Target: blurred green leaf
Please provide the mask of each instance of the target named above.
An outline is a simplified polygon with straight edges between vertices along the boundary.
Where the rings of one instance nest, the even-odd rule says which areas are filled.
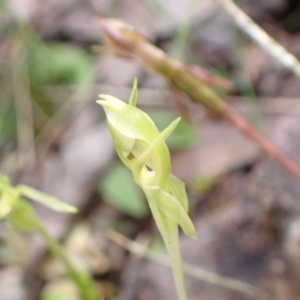
[[[79,84],[91,82],[92,78],[92,64],[90,58],[80,49],[70,45],[61,43],[55,43],[47,45],[36,36],[28,36],[27,41],[29,74],[32,84],[43,84],[41,85],[50,84]]]
[[[197,178],[194,180],[189,184],[189,188],[195,193],[204,193],[208,192],[214,187],[215,181],[213,178],[209,178],[202,177],[198,178]]]
[[[20,193],[23,196],[27,197],[44,205],[47,206],[55,211],[62,212],[75,213],[77,212],[77,208],[62,201],[54,197],[44,193],[25,185],[19,185],[17,188]]]
[[[133,180],[131,172],[121,163],[117,163],[113,165],[104,178],[100,181],[99,189],[101,193],[106,201],[119,209],[123,212],[137,218],[141,218],[148,214],[148,207],[141,190],[135,183]]]
[[[32,206],[28,203],[22,199],[18,199],[20,200],[16,203],[7,217],[8,222],[16,229],[20,231],[28,232],[33,231],[40,227],[41,225],[40,221]]]
[[[185,149],[192,146],[195,142],[197,138],[198,133],[196,128],[192,125],[181,119],[179,123],[176,128],[168,138],[166,142],[169,148],[176,151]],[[162,112],[153,112],[148,114],[154,122],[160,132],[164,130],[177,116],[172,112]]]
[[[11,100],[6,107],[4,102],[5,98],[3,101],[0,105],[0,146],[7,146],[8,142],[12,140],[13,140],[16,135],[16,127],[15,125],[16,121],[16,117],[14,109],[14,105]],[[10,100],[6,100],[7,102]]]
[[[0,0],[0,10],[3,9],[6,4],[6,1],[4,0]]]

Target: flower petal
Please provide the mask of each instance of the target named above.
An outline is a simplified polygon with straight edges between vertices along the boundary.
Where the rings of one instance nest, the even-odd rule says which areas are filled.
[[[183,208],[175,197],[167,193],[161,189],[157,186],[152,186],[150,187],[143,187],[143,189],[149,202],[154,201],[161,212],[165,214],[166,218],[170,218],[177,222],[181,227],[185,233],[187,235],[194,238],[198,238],[193,224],[191,220]]]
[[[15,188],[22,194],[22,195],[31,199],[35,201],[43,204],[56,211],[61,212],[75,213],[77,212],[77,208],[73,206],[63,202],[56,198],[52,196],[43,193],[28,186],[22,185],[20,185]]]
[[[124,135],[130,138],[143,140],[149,143],[151,143],[159,133],[155,125],[148,115],[141,110],[133,106],[129,105],[122,101],[114,97],[107,95],[100,95],[104,100],[97,101],[98,104],[102,105],[106,113],[107,117],[109,123],[118,130]]]
[[[11,210],[19,199],[19,194],[16,190],[12,188],[9,178],[5,176],[0,174],[0,219],[4,218],[5,217],[9,214]]]
[[[154,184],[158,184],[162,187],[166,184],[170,171],[170,158],[169,151],[165,143],[165,140],[174,129],[179,121],[179,118],[172,123],[160,134],[150,117],[139,109],[133,106],[129,105],[114,97],[106,95],[100,95],[104,100],[96,101],[104,107],[106,113],[110,131],[112,135],[118,154],[127,167],[131,168],[132,162],[129,162],[126,158],[129,154],[131,148],[132,150],[132,155],[136,158],[140,167],[135,170],[140,173],[144,165],[147,165],[152,171],[156,172]],[[138,181],[139,174],[133,170],[135,179]],[[143,156],[143,159],[139,161],[140,156]]]
[[[188,200],[185,188],[185,183],[173,175],[171,173],[168,182],[168,187],[171,194],[178,200],[185,211],[186,212],[188,212]]]

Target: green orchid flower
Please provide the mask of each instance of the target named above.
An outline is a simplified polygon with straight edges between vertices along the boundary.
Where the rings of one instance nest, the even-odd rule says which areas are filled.
[[[24,185],[19,185],[15,187],[12,186],[8,177],[5,176],[0,173],[0,220],[5,218],[17,228],[18,230],[27,231],[35,230],[39,223],[38,218],[33,211],[30,204],[27,203],[22,197],[26,197],[43,204],[56,211],[61,212],[76,213],[77,209],[74,207],[59,200],[52,196],[43,193],[28,186]],[[26,216],[30,214],[30,217]]]
[[[83,272],[75,267],[63,251],[59,243],[50,235],[32,206],[22,197],[25,197],[45,205],[54,210],[60,212],[75,213],[77,212],[77,208],[65,203],[54,197],[43,193],[26,185],[20,185],[13,187],[10,182],[9,178],[0,173],[0,220],[5,219],[11,226],[20,231],[27,232],[36,231],[42,236],[52,254],[58,258],[64,265],[67,270],[70,277],[79,289],[84,300],[98,300],[100,296],[96,288],[90,275]]]
[[[171,173],[170,154],[165,141],[176,127],[180,120],[180,117],[173,121],[165,130],[160,133],[153,122],[148,115],[136,107],[137,97],[137,80],[135,79],[130,99],[128,104],[114,97],[107,95],[99,95],[103,99],[96,102],[104,107],[107,118],[107,123],[118,155],[124,164],[132,171],[135,182],[141,187],[145,194],[155,221],[161,233],[170,257],[174,279],[176,284],[179,300],[187,299],[184,286],[181,255],[179,248],[178,225],[181,227],[186,235],[196,238],[196,232],[193,224],[188,215],[188,200],[183,182]]]

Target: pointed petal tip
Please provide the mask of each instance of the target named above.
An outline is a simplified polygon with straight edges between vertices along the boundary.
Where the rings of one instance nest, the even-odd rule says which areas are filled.
[[[194,230],[187,232],[185,232],[186,235],[194,239],[194,240],[198,240],[198,237],[196,232],[195,229]]]
[[[107,20],[108,19],[100,18],[99,16],[95,15],[93,17],[92,15],[92,20],[102,31],[106,32],[107,30],[108,25],[106,24],[108,23]]]
[[[73,214],[78,213],[78,209],[75,207],[71,207],[69,211],[71,213],[75,213]]]
[[[106,100],[107,97],[111,97],[111,96],[104,94],[100,94],[98,95],[101,100],[101,98],[105,100]]]
[[[190,219],[189,226],[183,227],[181,226],[185,234],[190,237],[196,240],[198,239],[197,233],[195,228],[191,220]]]
[[[98,27],[101,31],[103,35],[103,36],[107,41],[110,45],[113,42],[122,42],[123,38],[119,26],[123,23],[118,20],[112,19],[101,18],[97,16],[93,16],[93,21]]]
[[[198,240],[198,237],[196,232],[190,237],[193,238],[194,240]]]
[[[103,100],[97,100],[96,103],[97,103],[103,107],[107,107],[108,105],[107,101]]]
[[[103,107],[107,107],[105,108],[111,107],[111,103],[108,101],[112,98],[114,98],[112,96],[104,94],[100,94],[99,97],[100,99],[95,102],[99,104]]]

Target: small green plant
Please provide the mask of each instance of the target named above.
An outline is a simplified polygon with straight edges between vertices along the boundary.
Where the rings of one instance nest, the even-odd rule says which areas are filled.
[[[26,197],[43,204],[56,211],[72,213],[78,212],[76,208],[57,199],[25,185],[20,185],[13,187],[10,182],[9,178],[0,173],[0,220],[5,218],[8,223],[19,231],[26,232],[37,231],[43,238],[52,254],[56,256],[63,263],[67,270],[69,275],[79,289],[84,300],[99,300],[99,295],[94,286],[92,280],[89,275],[82,272],[76,269],[63,251],[59,243],[51,237],[47,230],[33,208],[23,197]]]
[[[196,234],[194,226],[188,215],[188,200],[183,182],[171,174],[170,155],[167,147],[165,141],[176,127],[181,118],[176,119],[164,130],[160,133],[153,122],[148,115],[136,107],[137,97],[137,80],[135,80],[129,102],[129,105],[114,97],[107,95],[99,95],[103,100],[96,101],[104,108],[107,118],[107,123],[118,155],[124,164],[132,171],[135,182],[141,187],[145,194],[156,223],[161,233],[170,257],[173,274],[179,299],[183,300],[187,299],[185,289],[183,276],[181,255],[179,247],[178,224],[187,235],[196,238]]]

